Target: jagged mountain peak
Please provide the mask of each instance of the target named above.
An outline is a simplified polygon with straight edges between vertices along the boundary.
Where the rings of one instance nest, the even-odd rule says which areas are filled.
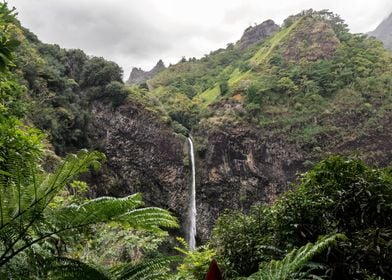
[[[369,33],[370,36],[373,36],[380,40],[384,43],[385,48],[392,50],[392,12],[390,15],[381,22],[375,30]]]
[[[135,67],[133,67],[128,80],[126,83],[139,85],[146,82],[148,80],[166,68],[161,58],[157,63],[152,69],[148,71],[144,71],[143,69]]]
[[[153,69],[160,68],[165,68],[165,67],[164,63],[161,58],[154,67]]]
[[[272,59],[280,57],[287,61],[314,61],[332,58],[340,44],[340,40],[331,23],[317,14],[313,15],[311,10],[308,14],[301,14],[289,17],[281,29],[276,34],[272,35],[270,40],[265,44],[260,47],[250,61],[253,67],[267,63]]]

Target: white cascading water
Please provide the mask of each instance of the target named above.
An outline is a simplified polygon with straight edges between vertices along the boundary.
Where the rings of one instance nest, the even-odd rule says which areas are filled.
[[[195,164],[194,151],[193,142],[191,138],[189,136],[188,140],[190,149],[190,153],[192,168],[192,180],[191,191],[189,207],[189,228],[188,232],[189,236],[188,237],[189,246],[193,251],[196,247],[196,213],[197,215],[196,206],[196,190],[195,169]]]

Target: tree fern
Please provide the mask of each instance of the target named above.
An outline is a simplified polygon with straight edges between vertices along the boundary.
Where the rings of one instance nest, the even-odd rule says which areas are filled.
[[[60,279],[65,280],[69,279],[102,280],[164,280],[168,278],[169,274],[169,265],[173,262],[179,259],[176,257],[163,257],[150,260],[137,264],[128,264],[108,270],[98,266],[84,263],[80,261],[66,258],[54,258],[46,262],[45,271],[46,269],[46,276],[52,279]]]
[[[135,229],[145,229],[153,231],[160,231],[159,227],[167,227],[169,228],[178,227],[177,219],[172,216],[168,211],[155,207],[148,207],[142,208],[132,210],[125,213],[119,216],[116,220],[118,221],[125,222]]]
[[[307,271],[302,271],[309,263],[312,258],[323,251],[328,247],[334,245],[338,239],[343,239],[346,237],[341,234],[335,234],[335,235],[323,237],[316,244],[309,243],[301,248],[292,250],[283,260],[274,260],[269,263],[247,279],[252,280],[275,280],[298,279],[320,279],[320,277],[311,274],[312,269],[319,269],[321,266],[310,263]]]
[[[45,211],[45,216],[50,225],[50,232],[60,233],[67,230],[78,229],[82,229],[90,225],[113,221],[119,222],[125,224],[134,229],[139,229],[157,232],[161,232],[161,227],[171,228],[178,227],[177,219],[168,211],[154,207],[134,209],[143,205],[140,193],[122,198],[103,197],[91,200],[79,206],[73,205],[66,207]]]
[[[55,279],[68,280],[78,279],[91,280],[109,280],[113,279],[109,272],[97,266],[87,264],[77,260],[66,258],[54,258],[46,261],[44,269],[46,273],[47,278],[55,280]]]
[[[89,167],[98,167],[103,157],[102,153],[95,152],[89,152],[83,151],[76,155],[68,156],[55,173],[46,175],[40,174],[35,167],[29,172],[20,172],[20,163],[15,159],[14,164],[13,173],[5,172],[1,173],[0,188],[1,193],[0,202],[0,240],[1,244],[0,259],[0,266],[4,265],[17,254],[50,234],[34,236],[34,229],[41,228],[37,226],[40,222],[44,229],[47,225],[44,212],[53,198],[63,187],[74,179],[78,175],[83,172],[87,171]]]
[[[80,205],[72,205],[64,207],[50,207],[50,203],[57,194],[61,190],[79,174],[86,171],[91,167],[97,168],[104,157],[101,153],[81,151],[78,155],[69,155],[54,174],[43,174],[34,169],[22,176],[16,160],[13,173],[7,172],[0,172],[0,196],[0,267],[7,263],[18,254],[29,248],[33,245],[41,242],[47,238],[55,235],[60,236],[72,230],[79,230],[93,224],[114,221],[125,223],[134,228],[160,231],[159,227],[178,227],[177,220],[168,211],[154,207],[140,208],[143,204],[141,194],[136,194],[123,198],[103,197],[91,200]]]
[[[7,173],[2,175],[3,178],[0,182],[2,191],[1,204],[1,212],[5,214],[1,216],[0,233],[8,227],[12,227],[16,222],[20,224],[29,223],[32,217],[39,215],[48,205],[53,198],[63,187],[69,183],[78,175],[87,171],[90,166],[98,167],[103,157],[102,153],[94,152],[89,152],[83,151],[76,155],[68,156],[55,173],[46,175],[42,174],[34,167],[27,173],[22,174],[20,166],[22,164],[17,160],[12,161],[13,166],[13,173]]]
[[[114,275],[116,280],[150,280],[161,279],[163,280],[168,279],[169,273],[169,265],[179,260],[179,257],[162,257],[146,261],[136,265],[131,264],[119,267],[113,270],[112,271]]]

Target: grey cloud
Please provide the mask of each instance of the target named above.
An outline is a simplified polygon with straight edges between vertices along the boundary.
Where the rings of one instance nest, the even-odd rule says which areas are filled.
[[[144,56],[155,49],[159,49],[164,50],[171,46],[161,38],[161,31],[146,18],[144,18],[136,10],[130,9],[127,14],[118,10],[118,6],[102,5],[75,5],[75,1],[69,1],[70,5],[58,0],[58,5],[41,11],[38,19],[35,14],[21,14],[28,21],[33,20],[32,25],[37,24],[39,28],[38,33],[42,32],[45,40],[52,42],[61,42],[69,47],[77,46],[93,53],[109,53],[115,49]],[[32,26],[32,31],[36,32]]]

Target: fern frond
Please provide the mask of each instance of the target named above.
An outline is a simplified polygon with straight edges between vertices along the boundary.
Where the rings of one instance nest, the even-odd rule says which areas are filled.
[[[77,260],[66,258],[55,258],[46,260],[44,269],[49,279],[70,280],[78,279],[91,280],[112,280],[114,279],[111,274],[107,271],[105,271],[100,267],[95,266],[90,264],[87,264]]]
[[[183,248],[176,246],[175,245],[174,249],[181,253],[188,256],[190,255],[192,250],[188,243],[186,242],[184,238],[180,237],[176,237],[177,243],[178,241]]]
[[[136,265],[128,264],[130,265],[125,265],[115,269],[112,271],[116,279],[121,280],[158,280],[162,279],[163,280],[168,279],[169,266],[174,262],[179,261],[179,257],[164,257],[158,258],[152,260],[146,261]]]
[[[161,231],[159,227],[172,228],[178,228],[178,222],[176,218],[168,211],[160,208],[154,207],[147,207],[145,208],[135,209],[128,212],[118,217],[116,221],[126,222],[132,227],[136,229],[144,229],[152,231]]]
[[[73,181],[76,176],[92,167],[98,168],[104,157],[101,153],[82,151],[76,155],[68,156],[54,174],[44,175],[36,170],[31,170],[27,172],[19,172],[19,166],[15,164],[14,169],[8,168],[14,172],[1,172],[0,177],[0,267],[6,264],[14,257],[25,250],[49,237],[57,235],[60,239],[62,234],[74,229],[82,229],[90,225],[104,222],[115,221],[127,224],[136,229],[142,229],[154,231],[161,231],[160,227],[178,227],[177,219],[168,211],[156,207],[140,208],[143,204],[141,194],[136,194],[122,198],[103,197],[91,200],[80,205],[53,208],[49,206],[54,197],[69,183]],[[84,264],[80,262],[67,259],[59,259],[51,266],[59,272],[69,270],[64,279],[79,279],[78,274],[86,271],[95,277],[90,279],[106,279],[93,266]],[[160,276],[161,272],[154,272],[151,268],[157,268],[165,262],[163,260],[134,266],[126,275],[139,271],[141,272],[150,270],[150,277],[145,279],[153,279],[151,275]]]
[[[13,173],[9,172],[1,172],[2,180],[0,180],[1,194],[0,198],[1,212],[0,237],[0,266],[4,265],[14,256],[28,247],[55,232],[49,232],[45,229],[49,228],[47,221],[44,221],[44,212],[48,205],[57,193],[61,190],[79,174],[86,171],[91,167],[99,167],[99,161],[104,159],[103,153],[95,152],[90,152],[82,151],[75,155],[68,156],[56,172],[45,176],[37,170],[33,169],[28,172],[20,171],[20,167],[16,160],[14,165]],[[34,229],[39,229],[38,238],[35,234],[35,239],[29,237]]]
[[[308,273],[301,276],[299,274],[312,258],[323,251],[328,247],[336,244],[337,240],[346,238],[343,234],[334,234],[336,235],[327,236],[322,238],[314,244],[310,243],[298,249],[294,249],[289,253],[286,256],[283,260],[273,260],[260,270],[256,273],[252,275],[247,279],[252,280],[275,280],[298,279],[306,279],[305,276],[309,278],[312,277],[310,273],[311,270],[308,270]]]
[[[115,221],[120,216],[135,208],[143,205],[141,194],[137,193],[123,198],[103,197],[91,200],[79,206],[75,205],[49,210],[46,213],[47,218],[53,226],[59,229],[63,228],[66,229],[70,229],[93,224],[111,221]]]
[[[15,171],[12,175],[12,183],[7,186],[2,186],[7,190],[1,198],[1,204],[3,208],[3,212],[6,213],[3,218],[3,223],[0,227],[0,233],[6,227],[16,222],[20,224],[28,223],[44,210],[54,197],[65,185],[69,183],[78,175],[88,170],[89,167],[96,167],[100,165],[99,160],[103,160],[103,154],[96,152],[89,152],[83,151],[75,155],[68,156],[61,166],[55,173],[44,176],[38,174],[37,170],[32,170],[29,175],[23,174],[30,178],[19,178],[22,174],[19,170],[18,164],[15,167]],[[30,183],[26,185],[19,185],[26,181]]]
[[[59,230],[64,229],[64,230],[77,228],[104,222],[115,221],[128,224],[131,228],[161,232],[160,227],[173,228],[178,227],[177,219],[168,211],[154,207],[134,209],[143,205],[140,193],[123,198],[101,197],[87,202],[79,206],[73,205],[66,207],[52,210],[51,212],[46,213],[47,218],[53,226]]]

